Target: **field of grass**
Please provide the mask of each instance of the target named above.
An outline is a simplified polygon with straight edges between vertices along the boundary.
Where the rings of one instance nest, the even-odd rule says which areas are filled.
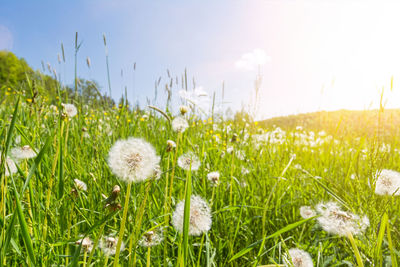
[[[0,129],[2,157],[0,209],[1,213],[0,258],[3,266],[110,266],[118,264],[126,266],[278,266],[290,261],[287,250],[297,248],[309,252],[315,266],[397,266],[400,239],[399,216],[400,203],[397,196],[375,194],[376,172],[385,169],[399,170],[400,152],[397,134],[393,134],[390,139],[381,137],[380,124],[371,123],[372,133],[353,132],[341,133],[310,132],[306,126],[283,130],[271,127],[267,130],[252,121],[228,121],[197,117],[191,110],[183,116],[190,126],[183,132],[174,131],[169,120],[180,116],[151,109],[134,111],[125,106],[94,106],[65,99],[61,95],[56,102],[39,97],[34,103],[28,99],[10,94],[0,108]],[[109,151],[116,141],[130,137],[141,138],[152,145],[160,159],[160,177],[129,184],[115,175],[109,165]],[[189,199],[192,194],[205,199],[211,211],[212,221],[211,228],[197,236],[190,236],[192,219],[187,210],[183,216],[183,233],[176,230],[171,222],[174,210],[180,200]],[[353,226],[362,230],[344,233],[328,233],[319,219],[324,216],[320,204],[330,201],[338,203],[343,211],[337,217],[356,221]],[[198,170],[185,170],[177,165],[178,157],[192,151],[201,163]],[[30,146],[37,155],[29,159],[18,159],[15,148]],[[62,111],[64,102],[72,102],[77,108],[77,116],[69,116]],[[318,206],[320,211],[304,219],[300,214],[301,206],[310,206],[313,212]],[[119,234],[123,243],[116,263],[117,256],[110,250]],[[218,183],[208,179],[207,174],[217,171],[220,175]],[[175,148],[167,148],[168,139],[177,143]],[[368,218],[369,222],[361,228],[361,218]],[[17,169],[13,173],[11,161],[15,162]],[[296,261],[294,266],[305,266]],[[125,228],[120,234],[122,222]]]

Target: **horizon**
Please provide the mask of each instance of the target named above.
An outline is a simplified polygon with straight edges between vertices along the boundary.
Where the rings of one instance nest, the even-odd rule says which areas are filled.
[[[26,1],[0,4],[0,49],[6,49],[25,59],[35,69],[41,69],[41,61],[55,68],[64,84],[73,84],[73,49],[75,32],[78,32],[78,42],[84,41],[78,53],[78,77],[98,81],[104,94],[108,92],[103,41],[103,32],[107,38],[113,99],[118,100],[127,86],[129,101],[134,104],[138,100],[143,107],[147,98],[153,99],[155,82],[162,77],[159,93],[163,91],[162,84],[166,82],[167,70],[179,77],[188,69],[189,90],[194,87],[192,80],[211,96],[215,91],[218,102],[222,102],[222,83],[225,91],[224,106],[237,110],[254,105],[254,83],[259,73],[262,79],[258,101],[259,109],[256,118],[261,119],[304,113],[345,109],[364,110],[379,108],[380,94],[384,87],[384,102],[387,108],[399,108],[400,90],[397,82],[400,78],[399,53],[400,38],[392,34],[400,21],[395,12],[400,9],[400,4],[390,1],[381,2],[352,0],[347,2],[317,1],[257,1],[249,3],[244,1],[222,1],[215,4],[211,1],[183,3],[176,1],[165,3],[158,1],[147,3],[120,1],[97,1],[58,3],[43,0],[40,5]],[[63,43],[66,54],[66,65],[57,63],[57,55],[61,54],[60,44]],[[163,92],[156,104],[163,105],[165,97]],[[88,56],[92,64],[90,69],[85,65]],[[175,98],[179,95],[179,88],[174,87]],[[136,62],[136,71],[132,68]]]

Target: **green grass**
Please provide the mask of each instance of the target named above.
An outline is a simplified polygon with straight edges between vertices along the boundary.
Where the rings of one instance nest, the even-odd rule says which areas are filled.
[[[373,173],[382,168],[400,170],[399,140],[395,133],[385,138],[385,147],[376,124],[367,125],[373,134],[339,133],[330,130],[332,137],[320,136],[316,133],[312,139],[306,127],[300,131],[289,127],[280,142],[256,142],[257,134],[267,131],[251,121],[246,127],[242,122],[199,120],[193,112],[186,115],[190,126],[180,137],[171,129],[168,117],[176,115],[159,107],[165,115],[153,108],[148,110],[146,118],[141,110],[131,111],[125,107],[88,106],[75,102],[79,114],[69,120],[49,108],[51,100],[39,97],[34,104],[22,98],[18,106],[16,96],[10,95],[0,109],[0,144],[4,155],[16,146],[31,145],[38,153],[38,157],[18,164],[19,172],[7,177],[1,172],[1,264],[8,266],[33,265],[41,266],[64,265],[111,266],[115,260],[113,255],[107,257],[98,246],[103,235],[118,236],[123,216],[122,208],[115,211],[105,206],[115,184],[121,186],[121,192],[114,204],[128,205],[123,240],[126,248],[121,251],[119,259],[121,266],[136,262],[136,266],[179,266],[184,260],[183,266],[251,266],[281,264],[288,249],[298,247],[310,253],[316,266],[365,265],[388,266],[390,261],[395,266],[400,241],[399,222],[400,203],[398,197],[383,197],[374,194]],[[162,178],[132,185],[129,200],[125,199],[127,185],[112,174],[107,164],[108,151],[115,141],[129,136],[142,137],[154,146],[161,158]],[[299,208],[304,205],[314,206],[320,202],[330,200],[340,201],[343,207],[356,214],[369,216],[370,224],[365,233],[347,238],[327,234],[318,225],[315,217],[304,221],[299,214]],[[187,236],[187,228],[180,234],[170,225],[170,217],[178,201],[190,198],[191,194],[203,196],[211,205],[213,221],[211,229],[207,234],[197,237]],[[176,165],[176,158],[188,151],[192,151],[202,160],[199,171],[188,173]],[[138,245],[138,241],[147,231],[163,227],[167,235],[160,245],[148,249]],[[90,237],[98,245],[91,253],[85,253],[76,242],[85,236]],[[212,171],[220,171],[220,185],[214,188],[205,176]],[[301,133],[309,137],[309,141],[324,140],[320,143],[301,143],[292,133]],[[74,179],[83,180],[87,185],[87,191],[75,190]],[[178,143],[176,151],[166,152],[167,139]],[[238,141],[232,142],[233,134],[238,135]],[[233,146],[234,154],[226,152]]]

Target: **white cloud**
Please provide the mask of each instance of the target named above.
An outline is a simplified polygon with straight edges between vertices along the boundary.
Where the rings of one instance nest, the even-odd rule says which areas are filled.
[[[0,25],[0,50],[11,50],[13,46],[13,37],[11,33],[8,29],[8,28],[2,25]]]
[[[267,55],[265,51],[261,49],[255,49],[251,52],[249,52],[242,55],[240,59],[235,62],[235,67],[238,69],[247,71],[251,71],[255,70],[260,66],[264,65],[271,60],[271,57]]]

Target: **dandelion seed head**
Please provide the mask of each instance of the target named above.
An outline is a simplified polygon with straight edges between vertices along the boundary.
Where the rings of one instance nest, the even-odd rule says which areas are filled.
[[[342,210],[339,205],[335,202],[329,202],[327,203],[321,203],[317,205],[316,210],[321,216],[317,218],[317,220],[321,227],[327,232],[331,234],[335,234],[341,236],[347,236],[348,233],[355,235],[363,233],[369,225],[369,221],[367,217],[360,218],[359,216],[349,212]]]
[[[218,171],[214,171],[216,172],[211,172],[207,174],[207,179],[211,182],[212,182],[214,186],[218,185],[219,184],[220,174]]]
[[[172,120],[172,129],[176,132],[184,132],[189,126],[187,120],[185,118],[178,116]]]
[[[114,255],[116,252],[116,248],[118,241],[118,237],[108,236],[107,236],[100,240],[100,246],[104,253],[104,254],[109,255]],[[124,242],[121,242],[121,246],[120,251],[123,251],[125,246],[124,247]]]
[[[82,239],[76,241],[75,244],[80,245],[78,244],[82,244],[81,246],[83,250],[89,253],[91,252],[93,248],[93,244],[92,240],[88,237],[86,237]]]
[[[400,195],[400,173],[392,170],[384,169],[380,172],[376,172],[376,182],[375,193],[379,195]]]
[[[10,152],[11,152],[11,155],[14,159],[19,160],[28,159],[36,157],[37,155],[33,149],[28,145],[24,145],[26,146],[20,147],[12,148]]]
[[[171,140],[167,140],[167,152],[169,152],[173,150],[175,147],[176,149],[176,144],[175,142]]]
[[[164,238],[162,232],[163,231],[148,231],[148,232],[143,235],[143,236],[139,241],[139,245],[143,247],[151,247],[159,245],[163,240]]]
[[[309,206],[304,206],[300,207],[300,214],[303,219],[306,219],[316,216],[316,212]]]
[[[16,173],[18,170],[16,165],[12,159],[8,157],[7,157],[5,161],[4,167],[5,169],[5,176],[10,176],[12,174]],[[0,162],[1,164],[1,160],[0,158]]]
[[[210,230],[211,228],[212,221],[210,208],[206,202],[199,196],[192,195],[190,202],[190,210],[189,231],[189,235],[198,236]],[[172,217],[172,224],[178,232],[183,232],[184,211],[185,201],[180,201],[177,205]]]
[[[181,114],[181,115],[185,115],[188,111],[190,109],[186,106],[182,105],[182,107],[181,105],[179,109]]]
[[[132,137],[125,140],[120,140],[115,143],[109,151],[108,164],[113,173],[122,180],[126,182],[140,182],[152,176],[160,160],[151,144],[139,138],[132,138]]]
[[[285,264],[284,264],[286,267],[290,266],[299,267],[314,267],[313,262],[311,257],[309,253],[303,250],[297,248],[293,248],[288,251],[288,255],[284,258]]]
[[[192,152],[187,152],[189,153],[184,154],[179,157],[177,162],[179,167],[180,167],[185,170],[188,170],[195,171],[199,169],[201,163],[197,156]]]
[[[78,179],[74,179],[74,184],[76,188],[77,189],[83,191],[87,191],[87,187],[86,183],[85,183],[82,181]]]
[[[75,105],[71,104],[62,104],[64,113],[67,117],[71,118],[77,115],[77,107],[76,109]]]
[[[160,165],[157,164],[153,171],[153,173],[152,177],[157,180],[159,180],[161,177],[162,171]]]

